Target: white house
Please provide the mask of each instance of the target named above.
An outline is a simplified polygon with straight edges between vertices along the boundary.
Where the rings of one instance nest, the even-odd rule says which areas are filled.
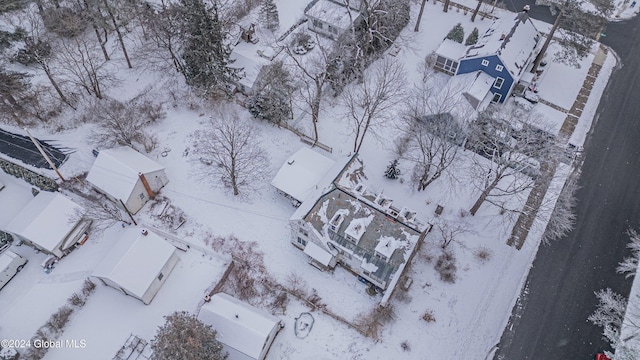
[[[300,203],[306,199],[330,170],[336,162],[306,147],[303,147],[291,156],[282,166],[274,178],[271,183],[277,190],[297,203]]]
[[[153,198],[158,191],[168,183],[164,167],[129,147],[120,147],[100,151],[86,179],[98,190],[117,204],[124,203],[128,211],[135,214],[140,210],[149,199]]]
[[[55,192],[40,191],[5,227],[4,231],[13,235],[16,239],[45,253],[60,258],[67,252],[81,239],[91,224],[90,220],[82,219],[87,210],[62,194]]]
[[[202,306],[197,318],[204,323],[212,326],[217,332],[217,339],[224,345],[224,350],[228,352],[228,360],[264,360],[268,351],[278,332],[283,326],[280,320],[265,312],[224,293],[217,293],[211,297],[210,301]]]
[[[156,234],[145,229],[135,227],[126,230],[122,237],[94,270],[91,276],[100,280],[103,284],[114,288],[141,301],[145,304],[149,304],[160,289],[179,260],[176,248]]]
[[[308,20],[308,28],[317,33],[335,40],[343,33],[350,29],[351,25],[359,20],[361,15],[359,10],[360,2],[355,0],[350,1],[342,0],[314,0],[309,6],[305,13]]]

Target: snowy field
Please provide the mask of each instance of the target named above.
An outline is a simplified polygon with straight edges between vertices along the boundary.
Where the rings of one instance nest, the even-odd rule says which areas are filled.
[[[123,85],[108,91],[110,96],[126,100],[150,84],[157,98],[166,104],[167,118],[151,126],[151,132],[158,138],[158,146],[148,155],[166,168],[169,184],[160,192],[185,213],[188,221],[177,230],[162,229],[195,246],[187,252],[179,252],[180,262],[149,306],[100,284],[83,308],[76,312],[61,339],[86,339],[87,347],[83,349],[57,349],[49,351],[45,359],[107,359],[113,356],[131,333],[150,341],[165,315],[177,310],[196,311],[204,296],[220,278],[228,263],[228,254],[210,255],[212,250],[205,241],[207,232],[222,236],[233,234],[242,241],[255,241],[263,254],[267,272],[284,285],[292,274],[302,277],[308,289],[313,289],[332,312],[352,322],[375,307],[382,296],[370,296],[354,275],[339,267],[333,273],[321,272],[308,264],[307,256],[292,245],[288,220],[296,209],[268,183],[281,165],[304,144],[292,132],[258,121],[259,141],[270,159],[269,180],[259,184],[259,189],[243,199],[236,199],[225,189],[213,187],[208,179],[199,179],[188,154],[192,147],[190,134],[202,128],[212,111],[195,99],[192,105],[173,101],[169,91],[186,92],[182,79],[166,79],[164,75],[135,68],[120,70]],[[293,331],[296,316],[311,309],[292,297],[284,314],[275,314],[287,324],[269,351],[268,359],[387,359],[410,358],[482,359],[490,355],[500,337],[540,243],[543,225],[535,226],[521,251],[505,244],[515,219],[501,215],[498,208],[485,203],[474,218],[465,214],[478,195],[471,187],[453,183],[449,177],[439,180],[420,193],[410,187],[407,175],[396,181],[385,179],[382,174],[393,157],[394,126],[390,123],[379,139],[367,137],[360,152],[369,186],[388,195],[395,203],[411,207],[426,221],[432,221],[437,204],[445,207],[441,218],[465,223],[467,231],[449,246],[457,258],[457,281],[453,284],[442,282],[433,265],[440,252],[440,239],[435,231],[429,235],[407,272],[414,281],[408,291],[399,290],[391,302],[395,310],[395,319],[385,326],[378,341],[365,337],[350,327],[319,311],[312,311],[315,322],[309,336],[300,340]],[[12,249],[30,259],[28,266],[0,292],[0,338],[28,339],[81,285],[123,230],[118,226],[94,237],[61,261],[49,275],[38,266],[46,257],[24,246]],[[477,26],[481,34],[490,24],[489,20],[469,21],[469,15],[453,10],[442,14],[441,4],[427,3],[419,32],[413,32],[413,22],[403,31],[395,61],[403,63],[409,79],[420,80],[419,65],[437,47],[453,25],[460,22],[468,33]],[[346,109],[339,99],[326,97],[318,124],[320,141],[334,150],[330,153],[315,149],[336,161],[352,155],[352,136],[347,129]],[[52,138],[77,150],[60,170],[69,177],[89,171],[94,159],[91,150],[99,145],[85,141],[93,126],[77,120],[54,134],[52,128],[33,129],[34,135]],[[580,69],[570,69],[552,62],[541,84],[541,97],[565,109],[570,108],[592,60],[591,54]],[[580,146],[587,134],[601,94],[616,61],[609,53],[571,141]],[[10,219],[12,210],[3,204],[18,206],[30,199],[30,187],[0,172],[0,180],[8,186],[0,194],[0,226]],[[303,1],[277,0],[281,24],[293,24],[302,15]],[[552,204],[570,171],[569,167],[559,166],[546,200]],[[460,178],[469,164],[470,152],[463,152],[455,165]],[[565,120],[557,110],[537,106],[538,110],[556,123]],[[301,128],[311,135],[310,120],[298,108],[295,115]],[[135,218],[158,227],[148,206]],[[512,203],[521,207],[528,193],[524,193]],[[560,83],[578,86],[565,91],[558,91]],[[497,8],[493,13],[500,16],[513,16]],[[425,313],[433,314],[433,322],[423,320]],[[476,255],[483,250],[490,255],[484,259]],[[412,19],[418,13],[414,5]]]

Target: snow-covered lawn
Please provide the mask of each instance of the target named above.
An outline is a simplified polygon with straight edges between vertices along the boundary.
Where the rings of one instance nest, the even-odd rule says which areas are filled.
[[[318,311],[311,312],[316,320],[308,337],[299,340],[293,332],[295,317],[311,309],[291,297],[285,315],[277,315],[287,324],[269,352],[269,359],[381,359],[414,358],[469,359],[484,358],[498,341],[540,242],[542,226],[535,227],[521,250],[505,245],[515,219],[501,214],[497,207],[485,203],[474,218],[466,214],[478,195],[464,177],[471,152],[462,152],[455,166],[458,183],[445,176],[422,192],[416,192],[410,185],[410,169],[405,167],[400,180],[392,181],[382,176],[387,165],[393,160],[394,124],[389,124],[378,139],[368,137],[359,153],[366,167],[367,186],[392,198],[395,203],[415,209],[422,220],[433,221],[436,205],[444,206],[443,219],[468,222],[468,230],[449,246],[456,256],[457,279],[454,285],[441,281],[433,266],[441,251],[437,231],[430,233],[407,273],[414,281],[406,294],[401,288],[391,302],[395,310],[395,320],[384,327],[379,342],[364,337],[355,330]],[[255,241],[263,254],[267,271],[283,285],[292,273],[302,277],[308,289],[314,289],[330,311],[352,322],[371,310],[380,300],[380,295],[370,296],[354,275],[339,267],[332,273],[322,272],[309,265],[305,254],[291,245],[291,232],[287,221],[296,209],[267,182],[261,183],[257,191],[241,199],[234,198],[228,190],[212,186],[218,179],[197,179],[190,154],[190,134],[201,127],[211,112],[206,106],[189,111],[184,103],[173,102],[161,80],[164,74],[122,69],[121,74],[126,81],[121,89],[111,89],[111,95],[125,100],[144,84],[156,84],[157,99],[166,103],[167,118],[152,126],[150,130],[158,139],[158,147],[148,155],[166,168],[169,183],[160,193],[186,213],[187,222],[176,231],[163,229],[194,245],[194,249],[180,255],[181,260],[149,306],[100,284],[85,306],[74,315],[62,339],[86,339],[86,349],[56,349],[49,352],[46,359],[95,359],[112,357],[131,333],[150,341],[165,315],[176,310],[196,311],[205,292],[218,281],[227,263],[221,257],[201,254],[197,248],[210,249],[203,236],[208,232],[219,236],[235,235],[242,241]],[[13,248],[30,259],[30,263],[0,294],[0,337],[28,339],[73,292],[77,290],[123,229],[116,227],[94,237],[59,263],[51,274],[45,274],[39,266],[45,256],[25,247]],[[441,4],[427,3],[419,33],[413,32],[413,20],[403,32],[396,61],[403,63],[411,81],[420,81],[419,67],[424,58],[434,50],[452,27],[460,21],[468,35],[475,26],[482,32],[490,25],[489,19],[470,22],[469,15],[453,10],[447,13],[441,11]],[[324,101],[318,127],[321,142],[332,147],[333,152],[322,154],[336,160],[343,160],[352,154],[353,144],[345,109],[340,100],[328,97]],[[567,109],[571,107],[590,63],[587,59],[579,71],[552,62],[541,85],[541,97]],[[90,150],[97,146],[85,140],[93,125],[85,124],[73,129],[53,134],[45,128],[34,130],[35,135],[45,135],[77,149],[61,170],[68,175],[77,175],[89,170],[94,159]],[[269,170],[272,177],[286,160],[304,144],[291,132],[260,121],[254,121],[261,135],[258,140],[271,160]],[[592,120],[584,114],[594,114],[602,90],[615,63],[609,55],[576,131],[577,145],[582,142]],[[28,202],[29,187],[1,173],[0,178],[8,187],[0,193],[0,200]],[[293,24],[301,13],[302,1],[277,0],[281,24]],[[560,166],[548,197],[552,203],[569,171],[567,167]],[[147,206],[136,218],[156,225]],[[297,126],[310,132],[310,120],[302,115]],[[568,91],[557,92],[559,82],[579,86]],[[550,108],[546,112],[558,123],[562,115]],[[0,206],[0,224],[11,215]],[[428,322],[421,317],[429,310],[436,321]],[[498,16],[513,16],[501,10],[494,10]],[[523,205],[525,193],[513,203]],[[484,260],[477,254],[481,251],[488,255]],[[418,12],[414,5],[412,16]]]

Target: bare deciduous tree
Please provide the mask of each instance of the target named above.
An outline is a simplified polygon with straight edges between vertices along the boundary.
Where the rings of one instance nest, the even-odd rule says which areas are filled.
[[[144,130],[149,124],[165,117],[166,113],[163,110],[161,105],[144,98],[144,96],[139,96],[125,103],[112,99],[104,99],[96,102],[96,104],[87,111],[89,121],[95,122],[98,126],[93,132],[91,137],[94,142],[105,147],[112,147],[116,145],[123,145],[130,146],[134,148],[143,147],[145,151],[150,152],[155,146],[155,139]]]
[[[183,21],[181,17],[181,10],[175,4],[165,0],[161,0],[160,4],[156,6],[149,5],[147,9],[142,12],[143,26],[146,30],[144,34],[146,38],[142,45],[137,51],[141,53],[140,57],[154,66],[160,69],[164,69],[168,65],[172,67],[179,73],[185,73],[184,62],[181,56],[183,49]]]
[[[552,241],[560,239],[571,231],[574,227],[576,218],[575,207],[577,203],[576,192],[579,188],[578,183],[580,172],[576,169],[569,177],[559,195],[556,203],[552,211],[543,236],[543,241],[546,245]]]
[[[106,66],[106,60],[100,56],[100,48],[96,40],[87,38],[76,37],[72,39],[64,39],[60,41],[59,61],[67,75],[68,80],[75,85],[85,90],[89,95],[94,96],[99,99],[103,99],[105,89],[117,83],[117,78],[113,74]]]
[[[613,359],[620,360],[634,360],[640,358],[640,345],[636,338],[639,334],[640,327],[638,323],[638,296],[634,297],[634,301],[629,301],[623,296],[608,288],[594,293],[599,301],[596,310],[587,319],[594,324],[603,328],[603,336],[615,351],[615,355],[611,352],[605,351],[606,355]],[[630,330],[629,336],[621,337],[621,332],[623,328]]]
[[[239,195],[246,190],[255,188],[260,181],[266,178],[268,169],[269,160],[260,146],[258,133],[255,128],[247,118],[243,116],[233,107],[229,105],[218,109],[217,113],[209,119],[204,129],[196,131],[192,136],[195,150],[195,156],[203,177],[210,178],[212,175],[220,179],[222,186],[231,188],[235,196]]]
[[[406,85],[406,75],[401,64],[387,58],[383,58],[366,73],[361,84],[353,84],[345,89],[342,96],[352,124],[352,131],[354,135],[354,153],[359,151],[367,134],[371,133],[377,136],[377,131],[393,114],[394,107],[402,101]]]
[[[493,107],[479,115],[471,130],[470,145],[477,154],[472,157],[473,163],[470,169],[471,181],[480,192],[479,197],[470,209],[470,214],[474,216],[484,202],[488,201],[501,207],[503,211],[515,211],[504,206],[511,197],[519,195],[533,187],[537,176],[551,176],[542,168],[551,161],[557,161],[559,155],[557,139],[534,125],[545,123],[540,115],[534,112],[522,112],[513,107],[500,109]],[[500,197],[506,200],[501,202],[496,202]]]
[[[627,233],[630,237],[630,241],[627,245],[627,247],[632,252],[631,256],[625,257],[616,269],[617,273],[621,274],[625,274],[626,278],[632,277],[636,275],[639,263],[640,257],[640,235],[637,231],[633,229],[629,229]]]

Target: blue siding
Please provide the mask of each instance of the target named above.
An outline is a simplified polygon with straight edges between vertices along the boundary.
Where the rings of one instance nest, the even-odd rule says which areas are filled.
[[[458,70],[456,74],[464,74],[478,71],[482,71],[494,78],[500,77],[504,79],[504,81],[500,89],[493,87],[490,89],[493,94],[501,94],[501,104],[506,99],[509,91],[513,84],[513,78],[498,56],[496,55],[492,55],[490,56],[460,60]],[[482,66],[482,60],[488,60],[489,64],[486,66]],[[503,66],[502,71],[497,71],[496,68],[497,64]]]

